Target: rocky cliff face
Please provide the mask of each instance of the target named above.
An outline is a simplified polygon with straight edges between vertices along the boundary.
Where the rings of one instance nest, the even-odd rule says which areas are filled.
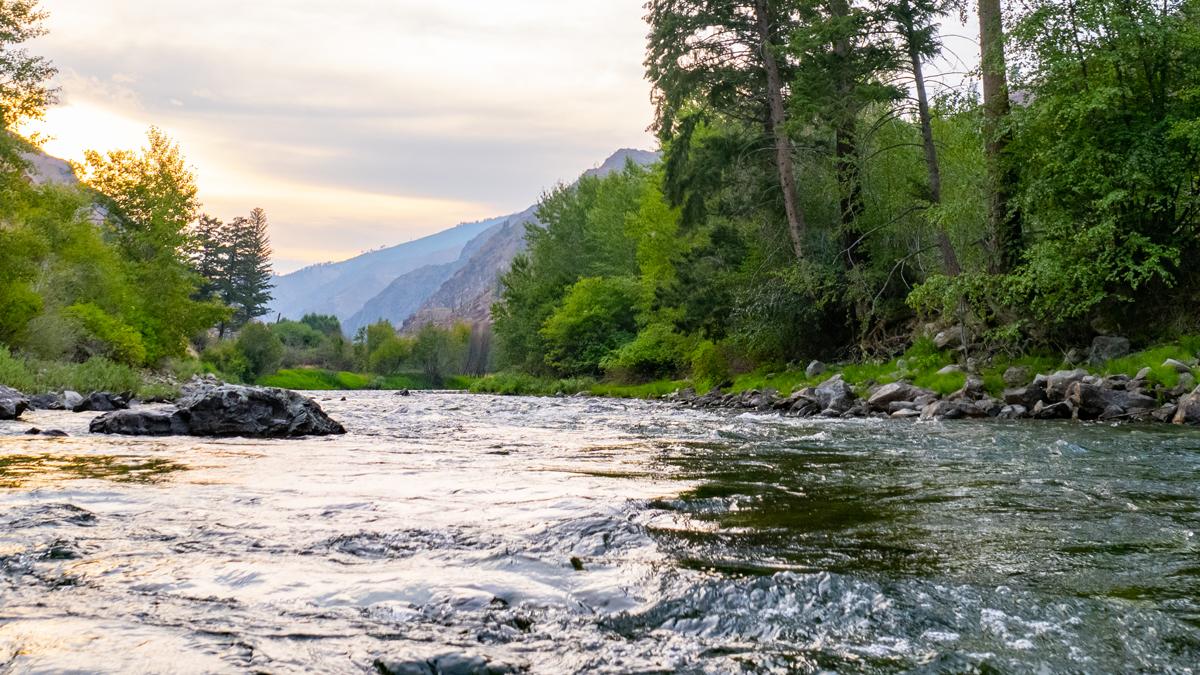
[[[507,219],[482,247],[468,260],[404,322],[404,330],[412,331],[428,323],[447,325],[463,322],[475,324],[491,323],[491,306],[498,300],[500,278],[511,266],[513,259],[525,249],[525,236],[527,224],[537,226],[536,205]],[[630,149],[622,149],[612,155],[600,166],[585,172],[584,176],[604,176],[624,168],[628,160],[645,167],[658,161],[659,153]]]
[[[364,308],[367,302],[385,290],[397,278],[424,266],[449,264],[458,260],[468,243],[483,232],[502,223],[505,218],[496,218],[462,225],[407,243],[367,253],[342,262],[314,265],[290,274],[276,277],[269,319],[281,314],[284,318],[297,319],[307,313],[332,314],[345,321]]]

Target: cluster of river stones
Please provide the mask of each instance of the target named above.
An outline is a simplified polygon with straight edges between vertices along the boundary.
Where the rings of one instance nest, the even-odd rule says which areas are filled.
[[[1200,425],[1200,390],[1187,364],[1170,361],[1165,365],[1177,368],[1180,373],[1180,384],[1170,389],[1149,383],[1150,369],[1146,368],[1133,377],[1125,375],[1096,376],[1083,369],[1062,370],[1049,374],[1039,374],[1030,381],[1025,370],[1017,368],[1009,369],[1004,378],[1008,387],[999,398],[990,394],[979,376],[969,375],[961,389],[946,397],[904,381],[872,386],[859,393],[839,375],[834,375],[816,387],[807,387],[784,397],[774,391],[753,390],[737,393],[725,393],[717,388],[701,396],[691,389],[673,393],[668,399],[690,406],[780,412],[796,416],[913,418],[923,420],[978,418],[1018,419],[1141,420]]]
[[[97,392],[84,396],[72,391],[28,397],[11,388],[0,386],[0,420],[16,420],[27,410],[70,410],[74,412],[102,412],[88,425],[91,433],[143,436],[187,435],[191,436],[277,438],[316,435],[345,434],[343,426],[330,418],[314,400],[288,390],[227,384],[211,378],[197,378],[183,386],[180,398],[169,406],[132,408],[133,395]],[[29,434],[64,435],[62,431],[30,429]]]

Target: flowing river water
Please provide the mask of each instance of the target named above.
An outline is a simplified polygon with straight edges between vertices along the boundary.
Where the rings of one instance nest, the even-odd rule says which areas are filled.
[[[33,412],[22,422],[0,422],[0,672],[55,672],[638,673],[931,672],[1194,672],[1200,662],[1200,431],[1159,426],[797,419],[616,400],[503,398],[457,394],[317,394],[324,408],[350,430],[347,436],[280,441],[115,438],[87,435],[88,414]],[[30,426],[65,429],[69,439],[20,436]]]

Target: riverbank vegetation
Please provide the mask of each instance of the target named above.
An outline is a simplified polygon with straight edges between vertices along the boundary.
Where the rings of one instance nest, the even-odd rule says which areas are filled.
[[[1057,367],[1100,334],[1128,335],[1135,347],[1174,343],[1158,352],[1101,367],[1127,371],[1146,364],[1164,381],[1176,376],[1159,357],[1173,354],[1194,363],[1196,351],[1178,340],[1200,330],[1200,277],[1190,262],[1200,251],[1200,6],[1196,2],[1033,1],[1002,11],[998,2],[981,2],[981,68],[961,87],[929,92],[930,68],[945,56],[936,28],[957,4],[909,0],[866,2],[807,0],[714,3],[651,0],[647,5],[651,33],[645,66],[654,88],[663,163],[557,188],[542,201],[527,246],[503,280],[501,299],[494,309],[498,366],[516,373],[483,380],[476,389],[543,389],[587,377],[627,383],[689,378],[699,387],[746,384],[787,390],[813,381],[800,371],[812,358],[844,362],[847,379],[863,382],[905,378],[941,392],[961,386],[965,374],[940,370],[956,364],[984,375],[995,389],[1006,366],[1026,359]],[[936,335],[945,349],[929,348]]]

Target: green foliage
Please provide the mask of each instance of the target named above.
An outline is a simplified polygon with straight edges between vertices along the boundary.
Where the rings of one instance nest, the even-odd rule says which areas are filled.
[[[662,323],[654,323],[640,330],[636,337],[602,359],[601,366],[611,376],[630,377],[638,379],[678,376],[687,369],[694,341],[676,331],[673,326]]]
[[[696,346],[690,355],[691,375],[698,391],[706,391],[724,384],[731,376],[730,364],[724,350],[710,340],[702,340]]]
[[[67,316],[76,320],[82,326],[84,334],[80,345],[85,352],[94,356],[104,356],[115,361],[129,365],[137,366],[146,362],[146,350],[139,333],[131,327],[93,304],[86,303],[69,306],[64,312]]]
[[[201,355],[201,361],[224,379],[235,382],[246,382],[250,380],[251,374],[251,367],[247,358],[233,341],[221,341],[207,347]]]
[[[435,386],[441,386],[449,376],[464,369],[470,330],[468,326],[461,325],[451,329],[442,328],[433,324],[427,324],[419,330],[411,346],[411,359]]]
[[[401,372],[409,361],[413,358],[416,345],[416,341],[412,339],[402,338],[394,336],[386,339],[370,353],[368,362],[370,372],[387,375]]]
[[[582,279],[575,283],[566,294],[561,304],[545,322],[541,330],[541,335],[547,346],[545,359],[547,364],[557,372],[568,375],[600,375],[606,360],[635,336],[637,330],[635,313],[638,291],[636,281],[626,277],[612,278],[591,277]]]
[[[237,349],[245,358],[246,366],[245,375],[248,381],[255,380],[278,369],[282,361],[284,353],[284,346],[281,340],[266,326],[260,323],[248,323],[242,330],[236,342]]]
[[[164,384],[151,382],[139,371],[126,365],[113,362],[103,357],[94,357],[82,363],[70,363],[55,361],[44,361],[14,356],[7,347],[0,346],[0,383],[27,393],[59,392],[69,390],[85,393],[96,391],[130,392],[142,398],[169,396],[178,393]]]

